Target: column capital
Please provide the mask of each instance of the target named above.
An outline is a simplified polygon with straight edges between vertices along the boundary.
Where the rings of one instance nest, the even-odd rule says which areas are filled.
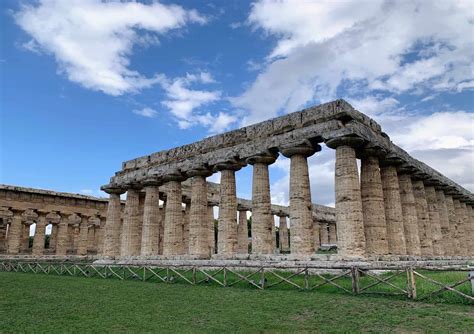
[[[102,185],[100,189],[105,192],[109,194],[118,194],[118,195],[122,194],[126,192],[126,189],[118,185],[114,184],[110,184],[106,185]]]
[[[403,163],[397,166],[397,172],[401,174],[409,174],[410,176],[416,172],[417,170],[416,168],[412,166],[405,162],[403,162]]]
[[[213,171],[209,168],[206,166],[202,165],[191,169],[185,172],[185,174],[189,177],[199,176],[203,177],[207,177],[212,175],[213,173]]]
[[[218,206],[219,204],[219,202],[215,201],[208,201],[208,206]]]
[[[245,166],[245,162],[241,161],[237,159],[233,159],[215,164],[213,168],[214,171],[230,170],[237,171],[241,169],[241,168]]]
[[[362,138],[354,135],[347,135],[339,137],[331,138],[325,141],[326,146],[331,147],[329,148],[335,149],[340,146],[349,146],[353,148],[360,148],[365,142],[366,141]]]
[[[144,187],[152,187],[159,186],[163,184],[163,180],[161,178],[155,177],[149,177],[145,179],[140,184]]]
[[[294,155],[302,155],[306,157],[308,157],[312,155],[317,152],[321,151],[321,146],[318,144],[314,143],[314,144],[309,141],[310,140],[305,140],[305,141],[285,146],[279,148],[279,149],[283,156],[290,158]]]
[[[270,150],[265,150],[267,151],[257,154],[256,154],[247,158],[246,161],[248,164],[252,165],[256,163],[261,163],[269,165],[274,163],[278,157],[278,153],[269,151]]]
[[[247,206],[241,203],[238,203],[237,206],[237,211],[250,211],[250,207]]]
[[[50,212],[50,211],[38,209],[37,209],[34,211],[38,214],[38,218],[44,217],[45,219],[47,214],[48,215]]]
[[[357,153],[360,158],[366,158],[372,156],[376,157],[380,160],[384,158],[387,154],[387,151],[382,147],[378,145],[370,143],[368,143],[368,144],[360,148]]]
[[[175,170],[169,170],[169,172],[163,176],[163,180],[164,182],[175,181],[181,182],[185,180],[186,180],[186,176],[178,169],[173,169]]]
[[[381,167],[390,166],[399,166],[403,164],[404,162],[402,159],[393,153],[392,152],[388,152],[379,162]]]

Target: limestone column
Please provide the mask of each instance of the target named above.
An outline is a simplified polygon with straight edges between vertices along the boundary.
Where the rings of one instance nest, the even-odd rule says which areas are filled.
[[[457,222],[456,209],[454,205],[454,201],[452,195],[445,195],[449,221],[450,237],[451,247],[449,248],[451,251],[448,255],[454,256],[461,255],[457,229]]]
[[[336,225],[334,224],[328,224],[328,228],[329,244],[334,245],[338,244],[337,243],[336,229]]]
[[[18,254],[20,251],[20,247],[22,231],[22,220],[23,220],[22,216],[23,210],[10,209],[13,214],[8,234],[7,252],[10,254]]]
[[[444,192],[440,190],[437,190],[436,193],[440,223],[441,231],[441,246],[444,251],[444,255],[452,255],[453,252],[450,234],[449,217],[446,199]]]
[[[7,222],[6,218],[0,218],[0,254],[6,252],[7,252],[7,234],[6,236],[7,228]]]
[[[236,253],[237,249],[237,202],[236,193],[235,172],[241,168],[241,165],[237,164],[225,164],[216,167],[221,172],[220,189],[219,214],[218,225],[218,243],[217,252],[221,255],[230,256]]]
[[[407,254],[403,220],[402,206],[400,193],[399,182],[396,167],[392,165],[383,165],[380,170],[382,185],[385,216],[387,234],[388,254],[403,255]]]
[[[237,253],[240,254],[247,254],[249,253],[248,244],[249,244],[248,239],[248,234],[247,215],[247,211],[248,209],[239,205],[238,208],[238,221],[239,219],[237,235],[238,233],[238,244]]]
[[[47,223],[46,214],[47,216],[48,212],[40,211],[38,211],[38,220],[37,220],[35,233],[33,241],[32,255],[36,256],[40,256],[43,255],[44,251],[45,243],[45,230]]]
[[[407,255],[420,256],[421,254],[421,249],[418,228],[418,224],[416,207],[416,203],[413,191],[412,181],[410,175],[406,173],[400,173],[398,179],[399,179],[400,197],[402,209],[404,232]]]
[[[87,255],[88,231],[89,230],[88,225],[89,216],[88,216],[81,214],[81,222],[79,226],[79,240],[77,250],[77,255],[78,255],[82,256]]]
[[[470,233],[469,222],[469,214],[467,210],[467,207],[465,202],[460,202],[462,214],[462,219],[461,228],[459,229],[460,233],[459,238],[462,252],[462,255],[466,256],[470,255],[469,240],[470,240],[469,231]]]
[[[127,191],[127,197],[125,207],[125,215],[122,228],[120,255],[123,256],[134,256],[139,255],[140,249],[138,239],[140,226],[139,211],[139,189],[129,188]]]
[[[216,238],[215,229],[214,208],[214,204],[216,203],[209,203],[208,206],[208,218],[207,216],[208,224],[208,230],[209,252],[211,256],[216,253]]]
[[[191,178],[191,198],[189,216],[189,255],[195,258],[210,258],[209,245],[208,203],[207,198],[208,193],[206,177],[211,175],[211,172],[204,168],[200,169],[195,169],[187,173]]]
[[[80,236],[80,228],[79,224],[75,224],[74,226],[73,224],[73,253],[76,254],[78,253],[78,249]]]
[[[361,160],[361,193],[362,203],[367,254],[372,255],[384,255],[388,253],[387,231],[386,227],[384,203],[382,184],[379,165],[379,159],[374,155],[365,155]]]
[[[182,210],[183,216],[183,234],[182,232],[183,238],[183,245],[184,253],[182,254],[188,254],[189,252],[189,233],[190,215],[191,205],[190,200],[186,199],[185,200],[185,207],[183,211]]]
[[[56,255],[60,256],[64,256],[67,254],[68,240],[68,226],[69,214],[62,213],[61,215],[60,213],[60,221],[58,225],[58,233],[57,240]]]
[[[52,224],[51,227],[51,231],[49,245],[49,249],[53,252],[55,252],[56,247],[57,243],[57,239],[58,225],[56,224]]]
[[[159,187],[160,183],[156,180],[147,180],[144,184],[145,194],[144,211],[143,218],[141,246],[140,256],[147,256],[158,255],[159,249],[159,228],[161,216],[160,217],[159,196]]]
[[[106,256],[112,257],[116,256],[120,254],[120,239],[121,225],[121,207],[120,194],[125,192],[122,188],[106,187],[102,187],[102,190],[109,194],[109,200],[107,210],[107,216],[105,225],[103,245],[103,255]]]
[[[96,239],[97,254],[99,255],[103,255],[104,235],[105,226],[106,220],[104,217],[100,216],[99,215],[100,222],[100,226],[96,227],[95,235]]]
[[[90,252],[97,252],[96,243],[96,235],[95,237],[96,231],[96,225],[94,224],[90,225],[89,225],[88,229],[87,242],[87,251]]]
[[[185,178],[178,172],[174,172],[174,173],[167,175],[164,180],[166,182],[165,186],[167,199],[164,226],[163,255],[167,256],[180,255],[184,255],[183,238],[183,224],[182,201],[182,188],[181,183]]]
[[[456,218],[456,238],[458,242],[458,248],[457,255],[463,256],[467,254],[467,252],[466,245],[463,239],[464,235],[464,211],[461,204],[460,200],[456,198],[457,199],[453,199],[454,206]]]
[[[360,146],[363,142],[360,138],[354,137],[340,137],[326,141],[327,146],[336,150],[335,181],[336,203],[336,217],[338,245],[338,254],[345,258],[356,257],[365,257],[366,251],[363,216],[362,209],[362,204],[357,164],[356,159],[356,153],[354,147]]]
[[[320,231],[320,226],[319,222],[315,219],[313,219],[313,234],[314,246],[314,250],[317,251],[319,250],[321,246]]]
[[[288,252],[290,249],[289,239],[287,221],[287,217],[284,215],[280,215],[279,218],[279,230],[280,236],[279,240],[280,246],[280,252]]]
[[[433,255],[432,238],[428,209],[424,185],[421,180],[415,180],[412,182],[415,199],[417,215],[418,229],[420,239],[421,253],[422,256],[429,256]]]
[[[438,202],[436,192],[434,186],[425,186],[425,191],[428,208],[430,226],[432,234],[432,239],[433,255],[439,256],[444,255],[444,251],[441,243],[442,243],[441,227],[440,218],[438,210]]]
[[[22,226],[21,240],[20,253],[27,253],[29,250],[29,242],[30,226],[26,221]]]
[[[472,206],[473,205],[467,205],[467,210],[469,221],[468,227],[469,229],[467,233],[468,239],[468,245],[469,255],[474,255],[474,210]]]
[[[248,158],[247,162],[253,166],[252,193],[252,254],[259,255],[274,254],[275,250],[273,232],[274,219],[271,209],[271,200],[269,174],[268,166],[276,161],[277,155],[268,153]]]
[[[158,254],[162,255],[163,254],[164,240],[164,226],[166,207],[166,200],[165,202],[164,200],[163,205],[160,209],[160,216],[161,218],[159,222],[159,247]]]
[[[294,255],[310,255],[314,253],[314,239],[311,194],[307,158],[322,149],[318,144],[312,144],[308,142],[303,143],[289,147],[285,147],[281,148],[281,153],[286,157],[291,159],[290,164],[290,176],[289,193],[291,230],[290,237],[290,252]]]
[[[321,245],[328,245],[329,243],[329,237],[328,224],[326,223],[321,223],[320,226],[320,241]]]

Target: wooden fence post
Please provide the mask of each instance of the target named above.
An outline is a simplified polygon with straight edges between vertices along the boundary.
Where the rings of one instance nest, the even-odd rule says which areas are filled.
[[[408,280],[409,282],[409,286],[410,296],[413,300],[417,298],[416,284],[416,280],[413,269],[411,266],[408,270],[408,274],[409,278]]]
[[[353,295],[354,294],[358,294],[359,292],[359,271],[357,267],[351,267],[352,288]]]

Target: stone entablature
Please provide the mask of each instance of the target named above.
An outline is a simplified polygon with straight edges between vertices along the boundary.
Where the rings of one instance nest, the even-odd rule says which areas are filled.
[[[338,100],[239,129],[204,139],[195,143],[168,150],[162,151],[124,162],[121,170],[110,180],[110,185],[127,185],[131,183],[138,183],[149,177],[161,178],[173,171],[185,172],[204,166],[212,166],[237,160],[245,165],[247,159],[257,154],[286,147],[290,147],[308,140],[315,143],[325,142],[331,139],[346,136],[355,136],[361,138],[367,143],[378,150],[385,151],[388,155],[388,159],[403,163],[406,169],[417,173],[422,177],[456,195],[462,197],[467,201],[474,202],[473,194],[432,168],[412,157],[402,149],[390,141],[388,136],[374,120],[356,110],[344,100]]]

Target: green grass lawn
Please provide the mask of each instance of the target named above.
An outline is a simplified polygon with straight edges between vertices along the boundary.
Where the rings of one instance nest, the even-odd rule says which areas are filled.
[[[260,291],[248,288],[224,288],[216,286],[193,286],[182,284],[163,284],[148,282],[130,281],[23,273],[0,272],[0,332],[187,332],[292,332],[296,331],[345,332],[471,332],[474,327],[474,309],[472,305],[430,304],[401,300],[391,297],[369,296],[354,296],[327,291],[319,292],[300,292],[296,290],[277,289]]]

